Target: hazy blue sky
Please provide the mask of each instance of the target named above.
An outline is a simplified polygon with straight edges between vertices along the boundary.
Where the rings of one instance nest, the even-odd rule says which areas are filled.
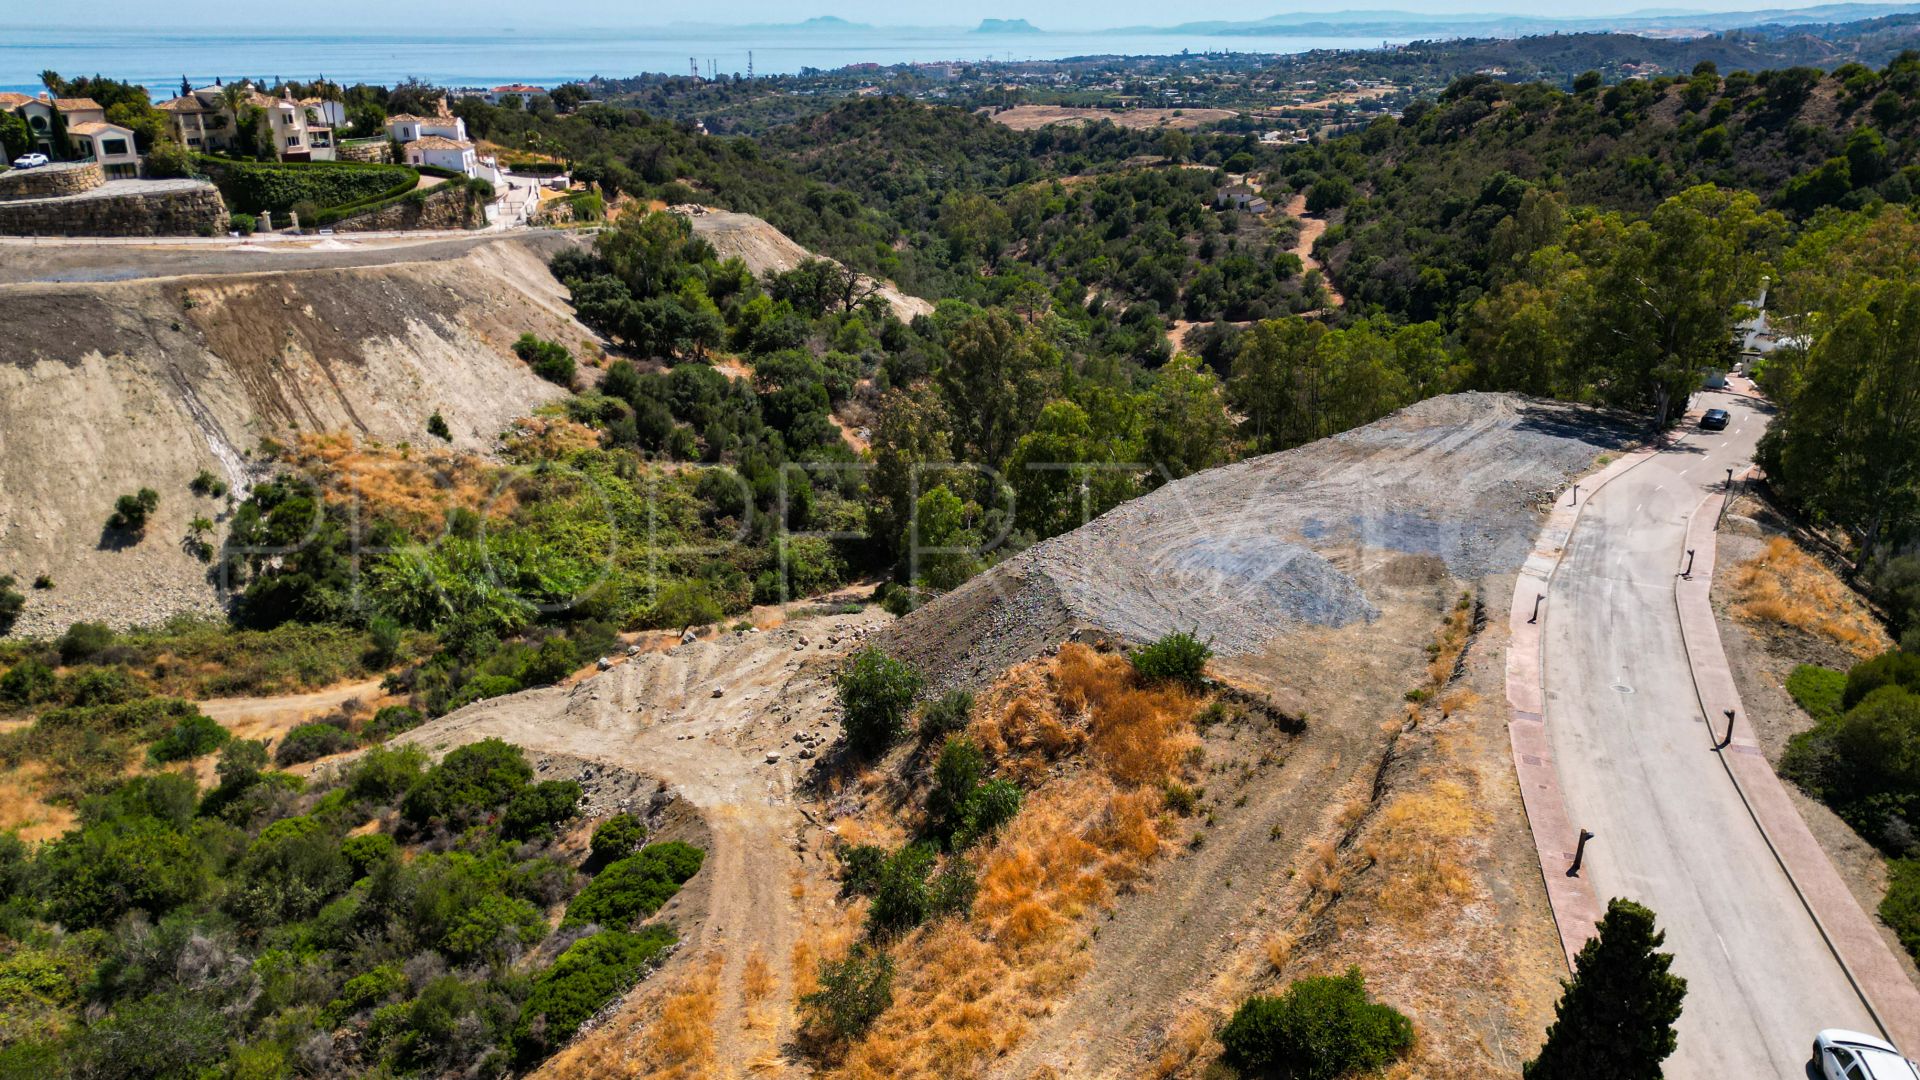
[[[1043,29],[1080,29],[1218,19],[1254,19],[1282,13],[1354,10],[1390,10],[1428,13],[1507,12],[1535,15],[1582,16],[1658,10],[1664,12],[1808,7],[1817,0],[1700,0],[1670,4],[1640,0],[1593,0],[1571,5],[1522,0],[1212,0],[1185,4],[1154,0],[1052,0],[1022,3],[1017,0],[943,0],[939,3],[903,4],[893,0],[830,0],[826,3],[796,3],[791,0],[652,0],[571,0],[561,9],[520,0],[341,0],[306,10],[354,16],[317,25],[310,19],[296,20],[300,33],[365,33],[387,28],[419,29],[441,25],[451,31],[493,29],[503,26],[660,26],[675,22],[740,24],[796,21],[819,14],[884,25],[943,26],[970,25],[985,17],[1025,18]],[[156,26],[185,23],[224,25],[239,33],[275,30],[275,19],[257,17],[266,9],[245,8],[251,15],[240,15],[230,0],[176,0],[157,8],[145,0],[104,0],[88,10],[99,25]],[[42,11],[41,24],[66,24],[58,7]]]

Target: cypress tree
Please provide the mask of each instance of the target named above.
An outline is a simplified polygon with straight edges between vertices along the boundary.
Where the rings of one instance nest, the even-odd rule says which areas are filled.
[[[1678,1045],[1673,1025],[1681,1014],[1686,980],[1669,972],[1673,955],[1657,951],[1664,941],[1664,933],[1655,929],[1655,913],[1640,904],[1615,897],[1598,926],[1598,935],[1585,944],[1575,959],[1573,980],[1563,983],[1564,991],[1540,1055],[1523,1068],[1524,1080],[1660,1080],[1661,1064]]]

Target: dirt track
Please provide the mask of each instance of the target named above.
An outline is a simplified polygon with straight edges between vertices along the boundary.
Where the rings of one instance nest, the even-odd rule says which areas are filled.
[[[1300,220],[1300,232],[1291,252],[1300,258],[1305,269],[1320,270],[1331,302],[1336,306],[1344,306],[1344,297],[1333,284],[1324,266],[1313,254],[1314,246],[1327,229],[1329,225],[1323,216],[1308,216],[1306,209],[1306,195],[1296,193],[1285,208],[1285,213]]]
[[[884,613],[805,619],[765,633],[732,634],[637,656],[571,686],[537,690],[476,704],[406,735],[405,739],[438,751],[494,735],[535,752],[563,753],[628,769],[658,779],[701,814],[713,838],[702,876],[712,906],[695,920],[679,920],[688,956],[713,947],[722,955],[714,1057],[732,1066],[778,1056],[791,1031],[791,1013],[783,1009],[768,1028],[749,1026],[745,971],[749,956],[758,955],[770,964],[775,982],[770,1001],[790,1003],[793,984],[791,958],[801,919],[793,883],[813,879],[816,896],[831,893],[817,861],[804,861],[797,850],[806,824],[794,805],[793,785],[808,766],[793,735],[802,731],[834,735],[831,678],[839,659],[860,637],[887,619]]]

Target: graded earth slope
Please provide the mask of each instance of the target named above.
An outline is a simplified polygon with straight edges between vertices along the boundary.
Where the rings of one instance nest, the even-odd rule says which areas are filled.
[[[1202,472],[1117,508],[1073,532],[1044,541],[900,622],[887,643],[948,683],[978,683],[1079,628],[1143,642],[1177,630],[1199,631],[1223,658],[1257,653],[1267,642],[1300,628],[1338,629],[1379,619],[1383,600],[1406,582],[1429,576],[1426,565],[1466,581],[1516,569],[1526,557],[1541,508],[1573,478],[1591,469],[1597,456],[1624,444],[1626,433],[1587,410],[1505,394],[1458,394],[1420,402],[1375,423],[1302,447]]]
[[[0,468],[0,570],[26,583],[45,573],[55,588],[32,591],[16,634],[56,634],[77,619],[101,620],[121,626],[154,622],[181,611],[218,609],[206,567],[181,548],[193,517],[219,518],[225,503],[192,495],[188,482],[205,469],[240,491],[253,474],[250,457],[263,438],[285,440],[304,432],[343,431],[392,443],[427,440],[426,421],[437,410],[448,422],[456,448],[487,450],[507,423],[562,392],[536,377],[510,350],[515,337],[529,331],[579,348],[593,336],[571,318],[563,289],[544,268],[550,239],[473,244],[435,261],[414,261],[400,248],[385,265],[0,286]],[[161,498],[143,541],[131,545],[102,531],[116,498],[146,486]],[[131,266],[140,266],[141,252],[114,249]]]
[[[789,270],[808,260],[822,257],[803,247],[766,221],[748,214],[702,208],[699,212],[689,214],[695,233],[710,244],[721,259],[739,257],[756,276]],[[935,306],[924,299],[904,294],[887,283],[879,282],[876,292],[902,321],[910,321],[917,315],[930,314]]]

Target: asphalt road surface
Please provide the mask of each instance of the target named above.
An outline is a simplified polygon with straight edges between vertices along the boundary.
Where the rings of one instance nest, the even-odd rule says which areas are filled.
[[[1723,433],[1691,429],[1685,440],[1604,486],[1585,509],[1550,588],[1545,649],[1547,726],[1572,824],[1593,831],[1584,870],[1601,901],[1624,896],[1653,908],[1688,987],[1676,1050],[1665,1071],[1672,1080],[1803,1078],[1813,1034],[1825,1026],[1875,1032],[1871,1018],[1772,853],[1712,747],[1683,647],[1673,581],[1684,568],[1687,519],[1707,494],[1722,489],[1729,468],[1744,470],[1764,429],[1766,416],[1745,397],[1710,392],[1695,399],[1696,408],[1726,408],[1734,419]]]

